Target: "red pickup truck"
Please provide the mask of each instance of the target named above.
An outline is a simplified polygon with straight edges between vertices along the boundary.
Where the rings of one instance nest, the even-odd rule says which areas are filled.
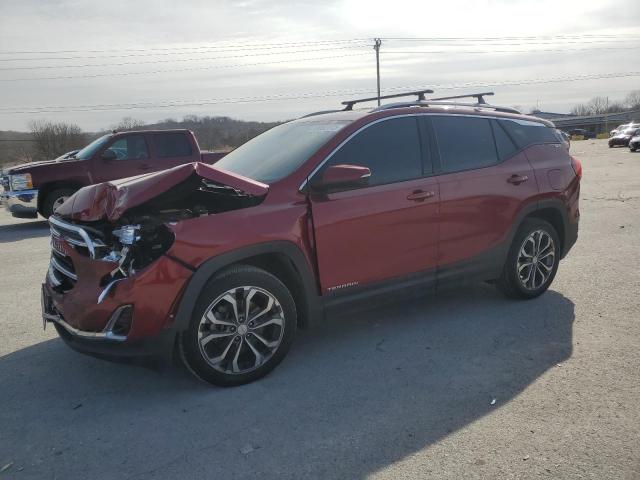
[[[149,130],[147,131],[131,131],[107,134],[97,139],[79,151],[64,155],[55,160],[36,162],[17,166],[4,172],[1,180],[4,188],[2,195],[6,208],[15,218],[35,218],[39,214],[46,218],[71,195],[84,186],[161,170],[192,162],[201,162],[212,164],[223,157],[226,153],[208,152],[201,152],[193,132],[186,130]]]

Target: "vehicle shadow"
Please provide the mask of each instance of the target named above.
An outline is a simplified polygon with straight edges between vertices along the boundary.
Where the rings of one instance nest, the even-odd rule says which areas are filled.
[[[335,315],[317,328],[300,334],[287,359],[268,377],[247,386],[225,389],[206,386],[177,369],[159,371],[101,361],[72,352],[57,338],[0,357],[2,448],[0,462],[7,460],[24,467],[19,478],[40,478],[53,472],[62,478],[272,478],[364,478],[420,450],[508,403],[541,375],[571,355],[574,304],[554,290],[528,303],[506,300],[487,285],[479,285],[427,298],[356,314]]]
[[[50,233],[48,222],[45,220],[36,220],[30,221],[17,219],[16,222],[22,222],[20,223],[0,225],[0,243],[9,243],[21,240],[48,236]]]

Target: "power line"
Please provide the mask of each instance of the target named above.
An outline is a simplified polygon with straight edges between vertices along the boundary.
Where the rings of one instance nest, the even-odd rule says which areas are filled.
[[[145,103],[88,105],[64,107],[1,107],[7,109],[14,109],[0,111],[0,115],[5,114],[36,114],[70,112],[84,112],[121,110],[167,108],[202,106],[224,104],[232,104],[289,100],[332,97],[353,94],[363,94],[374,93],[371,88],[360,90],[338,90],[320,93],[301,93],[293,95],[288,94],[248,97],[224,98],[188,101],[179,101],[155,103],[151,102]],[[561,76],[523,80],[484,82],[470,82],[455,84],[440,84],[386,87],[386,91],[413,90],[428,88],[437,88],[445,90],[475,87],[486,87],[517,86],[539,84],[568,82],[615,78],[640,77],[640,71],[636,72],[615,72],[599,74],[590,74],[571,76]]]
[[[260,46],[255,47],[222,49],[219,47],[214,47],[203,49],[196,47],[187,50],[179,51],[140,53],[135,53],[112,55],[71,56],[57,57],[34,57],[12,58],[0,58],[0,62],[27,61],[77,60],[86,59],[98,59],[119,58],[169,56],[182,55],[191,55],[211,53],[227,53],[253,51],[274,50],[280,50],[294,48],[300,48],[296,46],[280,46],[276,47]],[[316,45],[323,47],[328,47],[327,50],[349,48],[369,45],[364,41],[353,42],[342,44],[332,44]]]
[[[59,76],[43,77],[20,78],[0,79],[0,82],[16,82],[40,80],[56,80],[69,79],[92,78],[127,76],[144,75],[153,75],[163,73],[177,73],[189,71],[249,67],[265,65],[311,61],[361,56],[367,53],[363,53],[345,54],[320,57],[269,61],[246,64],[223,65],[213,66],[193,67],[178,69],[171,69],[137,72],[119,72],[95,74],[83,75]]]
[[[640,49],[640,45],[625,47],[594,47],[570,49],[539,49],[517,50],[477,50],[461,51],[453,50],[431,51],[407,51],[385,50],[384,54],[481,54],[504,53],[526,53],[549,52],[562,52],[583,51],[606,50],[633,50]]]
[[[200,50],[223,51],[218,49],[235,49],[227,51],[260,50],[264,49],[287,48],[302,46],[312,46],[359,42],[371,42],[374,38],[353,38],[349,39],[298,42],[283,42],[252,44],[243,43],[235,45],[222,43],[197,46],[173,47],[156,47],[88,50],[59,50],[37,51],[0,51],[0,55],[18,54],[31,55],[37,54],[48,55],[70,53],[101,53],[124,52],[150,52],[144,55],[180,54],[171,52]],[[383,40],[398,41],[417,41],[421,42],[466,41],[481,42],[514,41],[525,41],[529,44],[531,40],[552,40],[556,39],[565,43],[569,40],[578,40],[583,43],[592,39],[592,43],[605,41],[610,42],[623,42],[633,37],[640,37],[640,34],[578,34],[576,35],[550,35],[528,36],[478,37],[382,37]],[[1,59],[5,61],[40,60],[59,60],[97,58],[98,57],[68,57]],[[109,58],[131,56],[126,54],[106,56],[103,58]]]
[[[91,64],[71,65],[35,66],[13,67],[0,67],[0,71],[26,70],[45,69],[57,69],[80,68],[100,67],[121,66],[148,64],[175,63],[178,62],[204,61],[210,61],[260,56],[282,55],[303,53],[320,52],[325,52],[329,51],[362,48],[364,46],[349,46],[344,46],[321,49],[296,50],[292,51],[259,53],[238,55],[218,57],[203,57],[195,58],[142,61],[114,63]]]
[[[521,40],[558,39],[562,40],[567,39],[595,39],[618,38],[623,39],[640,36],[640,33],[634,33],[632,34],[586,34],[564,35],[544,35],[522,36],[477,37],[380,37],[384,40],[409,41],[506,41],[511,40],[516,41]]]
[[[249,44],[245,43],[237,45],[219,44],[221,47],[215,47],[216,44],[210,45],[183,47],[150,47],[134,49],[129,48],[119,49],[87,50],[60,50],[38,51],[0,51],[0,55],[13,54],[50,54],[73,53],[99,53],[122,52],[145,52],[155,50],[161,51],[174,50],[209,49],[214,48],[259,48],[293,46],[328,44],[369,41],[372,39],[364,38],[353,38],[355,39],[332,40],[297,42],[283,42],[271,43]]]

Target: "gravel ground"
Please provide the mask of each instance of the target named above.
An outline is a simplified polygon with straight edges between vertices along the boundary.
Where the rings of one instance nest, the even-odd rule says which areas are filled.
[[[48,232],[45,222],[17,220],[0,213],[0,246],[2,265],[0,289],[0,478],[31,479],[266,478],[485,479],[489,478],[640,479],[640,213],[640,156],[625,149],[608,149],[604,140],[573,143],[571,152],[584,162],[580,240],[562,264],[553,286],[544,296],[529,302],[508,301],[486,284],[447,292],[438,296],[355,315],[334,316],[317,329],[300,334],[288,358],[267,378],[247,386],[224,390],[205,386],[178,369],[158,370],[99,361],[68,350],[51,328],[42,331],[38,289],[48,263]]]

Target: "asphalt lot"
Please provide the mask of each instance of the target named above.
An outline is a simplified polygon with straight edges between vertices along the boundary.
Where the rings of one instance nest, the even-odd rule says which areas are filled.
[[[333,316],[323,326],[300,334],[288,358],[267,378],[247,386],[230,389],[207,387],[177,368],[161,371],[97,360],[68,350],[52,329],[42,330],[38,290],[49,260],[48,231],[45,221],[15,220],[0,212],[0,471],[0,478],[33,479],[266,478],[379,479],[454,478],[547,478],[640,479],[640,169],[640,153],[607,148],[606,141],[573,142],[572,153],[584,162],[579,242],[562,263],[552,289],[535,301],[508,301],[487,284],[445,292],[438,296],[355,315]]]

